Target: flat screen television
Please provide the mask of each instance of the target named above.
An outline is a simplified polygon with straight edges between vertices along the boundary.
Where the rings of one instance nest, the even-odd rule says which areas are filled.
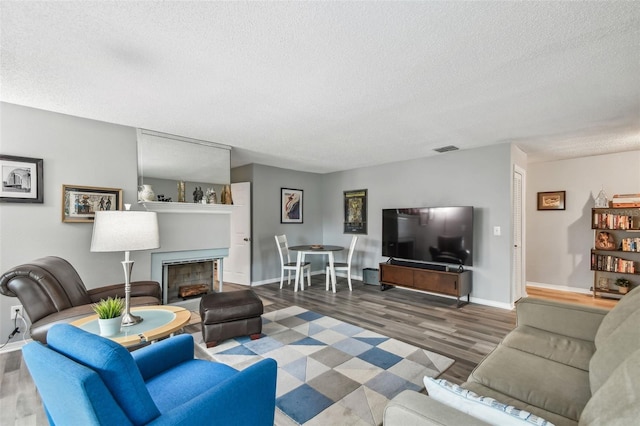
[[[457,207],[434,207],[383,209],[382,214],[382,256],[398,259],[431,263],[473,266],[473,206],[459,206]]]

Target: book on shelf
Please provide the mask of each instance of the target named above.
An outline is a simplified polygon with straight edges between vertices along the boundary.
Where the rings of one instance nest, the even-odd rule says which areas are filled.
[[[601,229],[624,230],[636,230],[640,229],[640,216],[606,213],[594,213],[593,218],[593,223],[595,228]]]
[[[635,274],[637,270],[636,266],[636,262],[609,255],[603,255],[592,253],[591,260],[591,266],[592,270],[608,272],[613,272]]]

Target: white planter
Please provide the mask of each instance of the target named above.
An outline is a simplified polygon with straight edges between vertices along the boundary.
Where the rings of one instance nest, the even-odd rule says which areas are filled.
[[[121,328],[122,316],[119,316],[115,318],[105,319],[98,319],[99,326],[100,330],[100,335],[107,337],[113,336],[119,333]]]

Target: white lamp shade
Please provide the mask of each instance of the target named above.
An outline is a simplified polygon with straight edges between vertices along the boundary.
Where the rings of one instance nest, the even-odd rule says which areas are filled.
[[[156,212],[136,211],[99,211],[95,213],[92,239],[90,251],[95,252],[107,252],[130,251],[154,249],[160,247],[157,216]]]

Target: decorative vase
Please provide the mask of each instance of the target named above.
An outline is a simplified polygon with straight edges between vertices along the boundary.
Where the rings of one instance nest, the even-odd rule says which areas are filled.
[[[178,191],[178,202],[185,202],[185,182],[183,181],[178,181],[177,185]]]
[[[100,335],[107,337],[113,336],[119,333],[121,328],[122,316],[119,316],[115,318],[103,319],[98,319],[99,326],[100,330]]]
[[[138,193],[139,202],[140,201],[154,201],[155,199],[155,194],[153,190],[151,185],[145,184],[144,184],[140,186]]]
[[[624,294],[628,293],[629,287],[618,287],[618,289],[619,293]]]

